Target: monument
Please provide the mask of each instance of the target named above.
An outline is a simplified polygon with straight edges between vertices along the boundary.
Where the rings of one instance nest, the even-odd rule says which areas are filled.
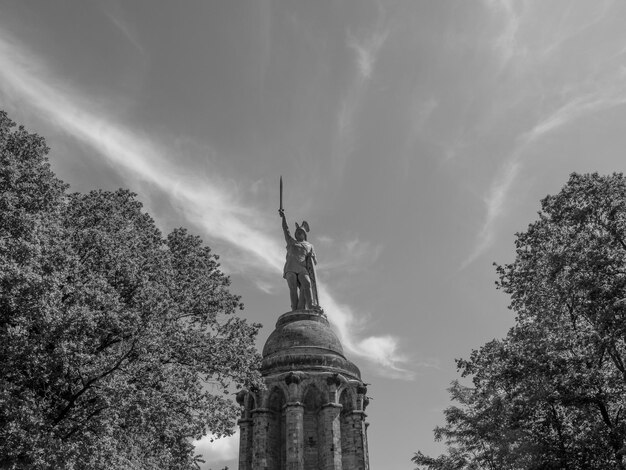
[[[243,390],[236,397],[241,406],[239,470],[369,470],[367,427],[365,409],[368,403],[366,386],[361,379],[360,370],[345,357],[342,346],[321,307],[317,295],[316,260],[314,248],[307,240],[308,223],[296,224],[293,238],[290,234],[282,205],[282,177],[279,212],[287,247],[287,255],[283,275],[289,287],[291,310],[279,316],[275,329],[268,338],[263,349],[261,371],[266,386],[265,390]]]

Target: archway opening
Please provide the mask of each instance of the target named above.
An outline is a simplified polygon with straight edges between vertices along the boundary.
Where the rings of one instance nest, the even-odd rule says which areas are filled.
[[[304,470],[318,470],[320,461],[319,454],[321,440],[320,437],[320,432],[324,432],[320,428],[322,424],[319,419],[319,416],[322,403],[322,393],[314,386],[310,386],[306,392],[303,399],[304,411],[303,422],[304,454]]]
[[[284,406],[286,402],[284,393],[279,387],[275,387],[269,397],[269,409],[268,450],[267,454],[268,458],[268,468],[282,470],[286,470],[286,427]]]

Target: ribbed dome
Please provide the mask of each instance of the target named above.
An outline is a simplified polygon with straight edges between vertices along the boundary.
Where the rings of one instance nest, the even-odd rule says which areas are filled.
[[[314,311],[304,310],[298,310],[282,314],[277,321],[276,328],[268,338],[264,347],[261,371],[263,375],[296,370],[332,370],[360,380],[360,372],[358,368],[344,357],[341,343],[331,328],[325,316]]]

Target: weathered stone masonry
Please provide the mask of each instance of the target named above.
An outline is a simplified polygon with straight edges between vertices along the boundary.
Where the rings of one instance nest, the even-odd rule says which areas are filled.
[[[325,316],[315,311],[295,310],[279,317],[274,331],[268,339],[263,350],[262,374],[266,385],[265,391],[243,391],[236,397],[243,410],[239,421],[240,437],[239,470],[369,470],[367,443],[367,428],[365,409],[368,403],[367,390],[361,379],[359,369],[344,357],[341,344],[331,328]]]

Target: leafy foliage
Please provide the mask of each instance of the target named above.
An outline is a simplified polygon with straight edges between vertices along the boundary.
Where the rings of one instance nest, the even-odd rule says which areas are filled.
[[[470,359],[456,361],[463,377],[472,377],[472,387],[464,387],[455,382],[451,388],[452,398],[460,404],[446,410],[446,425],[435,430],[435,437],[447,441],[449,454],[433,459],[418,452],[413,462],[427,469],[624,469],[626,430],[624,411],[626,396],[626,180],[623,175],[573,174],[559,194],[544,198],[538,220],[516,236],[516,257],[513,263],[497,267],[499,288],[511,296],[511,308],[516,314],[516,324],[503,340],[495,340],[472,352]]]
[[[260,325],[247,323],[233,314],[241,306],[239,298],[229,292],[229,279],[220,271],[217,256],[196,237],[179,228],[164,238],[133,193],[126,190],[66,194],[67,187],[52,173],[46,155],[48,150],[43,139],[18,128],[0,111],[0,364],[0,468],[35,469],[194,468],[192,439],[210,432],[217,435],[229,434],[238,409],[229,396],[234,388],[260,386],[259,359],[253,344]]]

